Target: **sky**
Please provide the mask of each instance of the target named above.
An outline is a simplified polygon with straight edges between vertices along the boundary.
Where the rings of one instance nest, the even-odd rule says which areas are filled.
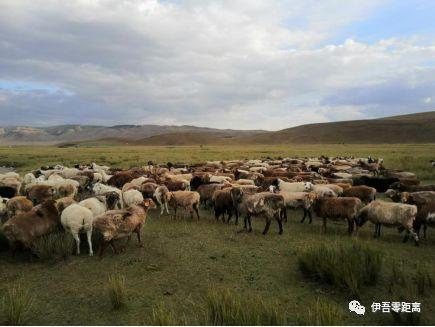
[[[219,128],[276,130],[308,123],[372,118],[435,110],[435,1],[427,0],[304,0],[221,0],[217,1],[189,0],[70,0],[0,0],[0,125],[49,126],[63,124],[111,125],[128,124],[193,125]]]

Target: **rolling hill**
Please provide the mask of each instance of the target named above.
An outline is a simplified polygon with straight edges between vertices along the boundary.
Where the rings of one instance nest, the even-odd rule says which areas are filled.
[[[303,125],[274,132],[270,132],[238,138],[237,141],[242,143],[259,144],[292,143],[306,144],[357,143],[366,143],[370,144],[379,143],[428,143],[435,142],[435,112],[421,113],[366,120],[361,120],[311,124]]]
[[[109,127],[100,126],[68,125],[41,128],[33,127],[8,127],[0,128],[0,145],[23,144],[60,144],[91,143],[96,145],[100,143],[107,143],[121,145],[171,145],[178,146],[182,145],[241,144],[283,144],[287,143],[306,144],[365,143],[435,143],[435,111],[374,119],[311,124],[303,125],[273,132],[267,132],[260,130],[227,130],[190,126],[129,125],[121,125]]]

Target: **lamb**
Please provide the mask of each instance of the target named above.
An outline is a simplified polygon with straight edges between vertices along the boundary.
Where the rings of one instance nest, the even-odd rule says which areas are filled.
[[[30,211],[15,216],[8,220],[2,227],[3,233],[7,239],[13,252],[15,252],[16,246],[21,243],[26,248],[30,249],[39,237],[53,232],[59,224],[59,216],[54,200],[48,200],[36,207],[35,207]]]
[[[127,191],[122,194],[123,198],[123,202],[126,207],[128,207],[132,205],[138,205],[144,201],[144,199],[142,193],[137,190],[132,189]]]
[[[66,208],[65,208],[61,215],[61,223],[65,230],[70,232],[74,238],[76,242],[77,250],[77,255],[81,254],[80,253],[80,239],[79,234],[82,230],[86,233],[89,249],[89,256],[93,256],[92,241],[91,239],[92,235],[93,225],[92,225],[94,216],[91,211],[87,208],[78,204],[72,204]]]
[[[353,232],[356,226],[356,233],[358,233],[356,222],[355,220],[362,203],[360,199],[352,197],[342,197],[340,198],[320,198],[316,200],[314,206],[314,210],[317,216],[323,218],[323,231],[326,232],[326,223],[327,219],[331,219],[338,220],[343,219],[348,222],[348,232],[350,236]]]
[[[174,209],[174,214],[175,220],[177,217],[177,208],[182,208],[187,211],[188,209],[193,219],[193,212],[195,212],[199,221],[200,218],[198,210],[200,201],[200,196],[198,192],[194,191],[176,191],[174,192],[169,192],[167,196],[168,196],[168,203],[170,207]]]
[[[376,199],[376,189],[374,188],[363,185],[359,186],[354,186],[344,190],[343,192],[343,196],[346,197],[355,197],[360,199],[363,203],[367,204]]]
[[[120,210],[111,210],[95,218],[93,222],[93,227],[101,233],[103,237],[103,241],[100,247],[100,251],[99,256],[102,257],[105,249],[110,244],[116,254],[118,252],[114,244],[114,240],[126,237],[130,237],[132,233],[136,233],[137,235],[139,245],[142,247],[141,236],[140,234],[142,225],[146,220],[148,210],[156,207],[154,203],[151,199],[145,199],[140,205],[136,205]]]
[[[134,174],[128,171],[122,171],[115,173],[107,182],[108,185],[119,188],[122,188],[124,184],[125,184],[132,181],[135,177]]]
[[[407,230],[407,234],[403,241],[406,242],[410,233],[414,239],[416,247],[418,245],[419,239],[413,228],[413,226],[417,213],[417,208],[415,205],[411,205],[399,203],[395,203],[376,200],[370,203],[360,210],[357,217],[358,226],[361,226],[368,220],[375,224],[375,230],[374,237],[380,237],[380,231],[381,225],[390,227],[399,226]]]
[[[23,213],[28,212],[33,208],[33,203],[24,196],[17,196],[12,198],[7,201],[6,205],[7,211],[7,215],[9,219],[15,216],[16,215]]]

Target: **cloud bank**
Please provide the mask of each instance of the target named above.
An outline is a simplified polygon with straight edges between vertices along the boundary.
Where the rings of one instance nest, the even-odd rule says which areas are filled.
[[[432,33],[422,34],[418,28],[413,36],[399,31],[393,36],[365,42],[364,37],[373,16],[388,12],[401,1],[237,1],[158,1],[78,0],[74,1],[34,0],[2,0],[0,4],[0,109],[3,125],[104,124],[186,124],[222,128],[275,130],[306,123],[376,117],[412,112],[435,110],[435,41]],[[383,18],[372,21],[371,29],[378,26],[382,37]],[[430,2],[422,1],[418,10],[435,8]],[[364,28],[360,31],[356,26],[363,23]],[[435,31],[432,25],[425,30]]]

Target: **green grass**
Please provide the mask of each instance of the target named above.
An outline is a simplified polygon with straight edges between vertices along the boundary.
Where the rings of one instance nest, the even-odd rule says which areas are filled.
[[[2,303],[3,314],[5,318],[3,323],[10,325],[21,325],[28,321],[29,315],[32,310],[32,303],[33,299],[28,290],[23,288],[19,284],[8,286],[3,296]]]
[[[298,261],[300,270],[305,276],[339,288],[345,288],[352,297],[359,298],[362,288],[371,285],[376,285],[380,277],[382,265],[382,257],[380,252],[365,244],[363,245],[355,241],[350,240],[344,244],[340,243],[329,245],[318,245],[310,247],[301,253],[299,255]]]
[[[157,210],[153,210],[142,231],[144,247],[139,248],[133,238],[123,253],[115,255],[108,249],[102,260],[84,255],[72,256],[53,265],[39,260],[30,261],[25,252],[13,258],[8,250],[0,251],[0,294],[5,294],[9,285],[17,283],[35,294],[29,323],[42,325],[99,324],[199,324],[208,321],[207,297],[211,290],[231,290],[242,302],[248,299],[259,299],[268,309],[271,305],[288,324],[313,324],[330,322],[339,324],[364,325],[371,324],[380,325],[417,321],[421,324],[435,324],[435,296],[427,278],[417,277],[427,271],[432,277],[435,270],[435,236],[432,229],[428,229],[428,240],[422,240],[420,247],[416,247],[410,242],[404,244],[396,229],[383,229],[380,241],[372,239],[373,226],[369,224],[360,229],[358,243],[375,248],[384,254],[385,259],[378,284],[360,289],[360,302],[367,307],[366,315],[362,317],[348,311],[348,302],[353,299],[343,287],[325,286],[303,277],[298,268],[298,256],[312,246],[331,246],[348,243],[351,239],[347,236],[345,223],[331,223],[326,234],[321,233],[322,222],[315,218],[312,225],[299,223],[301,212],[289,211],[289,221],[284,224],[284,235],[278,235],[278,227],[273,223],[267,236],[263,236],[264,219],[253,218],[253,233],[238,233],[242,227],[215,222],[212,212],[201,210],[201,221],[187,219],[175,221],[166,216],[159,218]],[[20,172],[45,164],[96,161],[100,163],[116,162],[116,166],[125,167],[143,164],[150,160],[159,162],[176,161],[195,162],[210,159],[255,158],[270,156],[337,154],[370,155],[384,157],[387,167],[406,168],[424,177],[426,182],[435,179],[429,163],[435,145],[377,145],[373,146],[347,145],[316,146],[204,147],[121,147],[65,149],[50,148],[0,148],[1,160],[20,162]],[[411,318],[405,317],[394,318],[391,314],[370,313],[371,302],[395,301],[400,284],[391,287],[391,262],[404,262],[398,274],[418,281],[410,283],[422,303],[422,315]],[[112,310],[107,292],[108,275],[125,275],[125,290],[127,305],[120,310]],[[403,292],[409,303],[415,298],[409,293]],[[6,321],[3,310],[0,314],[0,322]],[[418,287],[423,290],[424,295],[418,295]],[[310,310],[311,316],[303,316]]]
[[[113,309],[116,310],[121,308],[126,305],[126,280],[124,275],[118,274],[114,274],[109,276],[108,281],[108,293],[111,304]]]

